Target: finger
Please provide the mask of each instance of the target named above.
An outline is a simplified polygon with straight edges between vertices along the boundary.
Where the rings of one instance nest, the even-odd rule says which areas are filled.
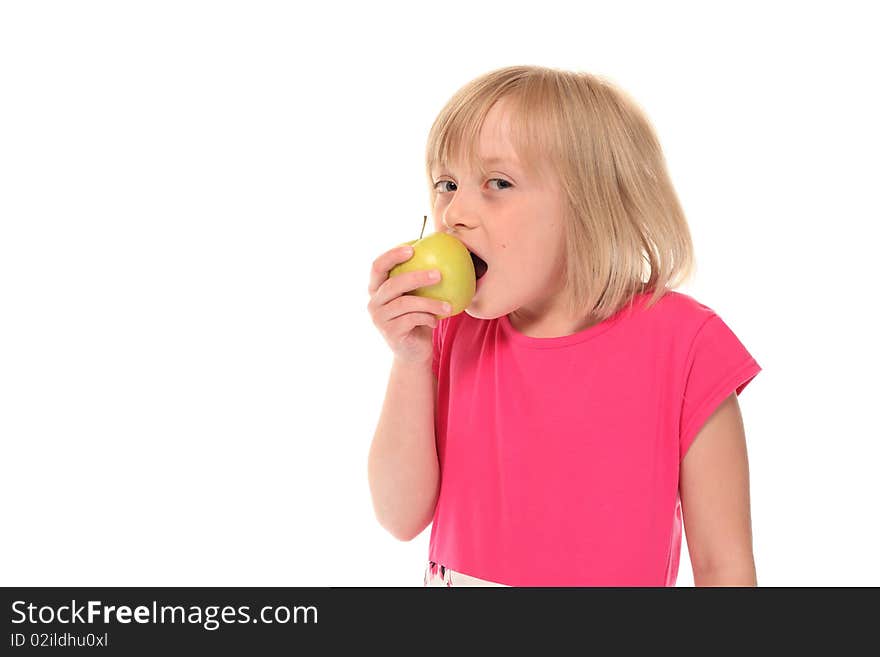
[[[372,264],[368,289],[368,293],[372,296],[387,279],[389,271],[397,264],[407,261],[412,257],[411,250],[412,247],[397,247],[380,255]],[[406,252],[408,248],[411,252]]]
[[[391,321],[389,325],[389,334],[396,336],[398,340],[411,332],[415,328],[422,325],[434,328],[438,320],[434,315],[427,313],[414,312],[405,314]]]
[[[432,277],[432,272],[440,274],[439,270],[417,270],[390,277],[384,282],[380,286],[374,296],[375,303],[380,307],[400,296],[417,289],[434,285],[440,282],[441,278]]]
[[[379,314],[379,321],[389,322],[403,315],[412,313],[419,314],[429,314],[433,317],[439,318],[448,315],[451,311],[451,307],[445,301],[414,295],[404,295],[398,297],[381,307]]]

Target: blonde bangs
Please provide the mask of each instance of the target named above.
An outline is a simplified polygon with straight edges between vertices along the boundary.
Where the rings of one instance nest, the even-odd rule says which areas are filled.
[[[555,130],[557,124],[546,119],[546,104],[540,101],[539,79],[527,79],[520,80],[511,79],[507,85],[504,79],[488,80],[465,86],[457,92],[437,117],[429,133],[426,150],[426,170],[432,207],[436,196],[431,172],[438,168],[448,168],[454,163],[463,163],[482,176],[487,176],[487,170],[477,151],[481,131],[487,115],[496,102],[503,98],[510,108],[509,139],[525,173],[540,177],[543,173],[541,165],[545,159],[541,152],[547,149],[548,135]]]
[[[510,140],[523,167],[537,179],[552,175],[565,198],[566,260],[564,264],[565,292],[570,315],[587,318],[590,325],[601,322],[622,309],[639,292],[652,291],[648,307],[658,302],[667,291],[687,281],[695,271],[695,260],[689,228],[669,175],[656,133],[638,103],[608,80],[592,74],[534,66],[511,66],[492,71],[471,81],[457,91],[440,112],[430,130],[426,150],[426,171],[432,209],[437,196],[431,172],[462,161],[485,177],[486,170],[477,153],[480,133],[488,111],[502,98],[510,109]]]

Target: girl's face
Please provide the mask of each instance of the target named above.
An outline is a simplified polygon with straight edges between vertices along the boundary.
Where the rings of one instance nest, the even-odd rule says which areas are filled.
[[[556,180],[539,180],[527,175],[519,163],[508,137],[509,116],[502,100],[491,108],[483,127],[477,151],[489,173],[482,181],[477,173],[460,169],[434,169],[432,175],[437,195],[433,211],[435,231],[451,233],[488,264],[488,271],[477,282],[476,294],[465,312],[475,318],[490,319],[509,314],[512,325],[523,333],[548,335],[569,330],[570,321],[564,316],[562,271],[565,257],[561,191]]]

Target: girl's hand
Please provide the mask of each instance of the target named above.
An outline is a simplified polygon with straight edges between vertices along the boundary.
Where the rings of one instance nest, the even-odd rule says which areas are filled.
[[[397,359],[410,363],[431,362],[432,354],[432,331],[439,321],[437,317],[449,312],[442,301],[405,293],[418,288],[435,284],[441,279],[438,270],[418,270],[389,277],[389,271],[396,265],[409,259],[412,255],[404,250],[410,247],[397,247],[382,254],[372,264],[368,291],[372,295],[367,307],[373,321]],[[437,272],[437,278],[429,278],[432,271]]]

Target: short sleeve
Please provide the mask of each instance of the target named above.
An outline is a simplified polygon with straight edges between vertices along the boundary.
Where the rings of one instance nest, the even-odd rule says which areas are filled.
[[[733,393],[740,395],[747,385],[762,369],[733,332],[717,314],[713,314],[702,325],[695,336],[687,357],[681,414],[679,448],[679,462],[683,459],[688,449],[707,420],[723,401]]]

